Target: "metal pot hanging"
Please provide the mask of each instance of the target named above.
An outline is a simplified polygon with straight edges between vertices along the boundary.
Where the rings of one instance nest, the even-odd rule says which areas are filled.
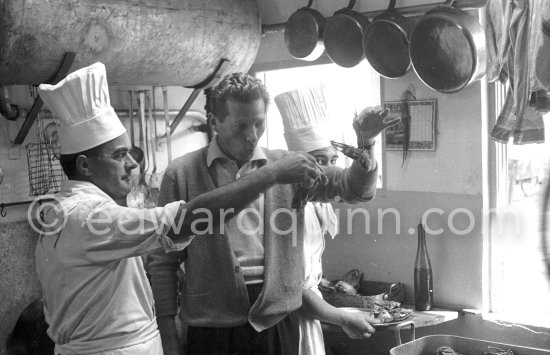
[[[289,52],[294,58],[309,61],[317,60],[323,53],[325,48],[323,42],[323,32],[325,25],[325,19],[321,13],[311,8],[313,0],[309,0],[307,6],[299,9],[291,15],[286,24],[284,33],[286,46]]]
[[[374,19],[367,28],[363,37],[363,50],[367,59],[373,68],[381,75],[387,78],[397,78],[405,75],[411,66],[409,54],[409,35],[413,26],[412,20],[401,15],[395,11],[396,0],[390,0],[389,7],[385,12]]]
[[[480,78],[485,74],[487,65],[486,60],[485,34],[483,28],[478,22],[476,18],[465,12],[452,6],[455,0],[447,0],[445,4],[427,12],[413,28],[410,38],[410,56],[413,67],[418,76],[426,85],[435,90],[444,93],[451,93],[459,91]]]
[[[324,42],[326,51],[331,60],[335,63],[340,66],[349,68],[357,65],[364,59],[364,55],[362,43],[363,39],[363,34],[369,23],[368,18],[358,12],[351,10],[355,4],[355,0],[351,0],[347,7],[337,11],[331,17],[327,19],[324,32]]]

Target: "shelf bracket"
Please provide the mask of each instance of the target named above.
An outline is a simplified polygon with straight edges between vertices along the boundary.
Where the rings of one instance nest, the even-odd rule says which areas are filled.
[[[190,108],[197,97],[201,90],[205,88],[215,79],[220,77],[221,70],[224,65],[230,61],[228,59],[222,58],[219,62],[213,73],[209,76],[202,82],[196,85],[191,87],[193,90],[170,126],[170,134],[173,134],[175,130],[185,116],[187,112]]]
[[[37,96],[35,100],[31,109],[27,115],[23,124],[18,133],[17,137],[15,138],[14,145],[21,145],[25,139],[44,103],[40,96]],[[55,75],[46,83],[54,85],[56,84],[67,75],[73,63],[76,56],[76,52],[66,52],[63,59],[62,63]]]

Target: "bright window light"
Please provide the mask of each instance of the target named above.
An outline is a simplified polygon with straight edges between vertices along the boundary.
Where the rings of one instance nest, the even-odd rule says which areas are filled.
[[[301,67],[260,71],[256,72],[256,76],[264,82],[272,98],[281,93],[303,86],[323,83],[325,87],[325,94],[329,116],[330,131],[332,135],[329,139],[355,146],[357,145],[355,132],[352,127],[352,121],[355,113],[359,113],[364,107],[380,105],[380,76],[364,61],[354,68],[343,68],[331,63]],[[276,105],[272,102],[268,111],[266,132],[260,141],[260,145],[273,149],[287,149],[284,137],[283,123]],[[378,187],[382,187],[382,144],[380,135],[374,149],[379,168],[379,174]],[[341,154],[338,160],[338,166],[345,167],[351,165],[351,160]]]

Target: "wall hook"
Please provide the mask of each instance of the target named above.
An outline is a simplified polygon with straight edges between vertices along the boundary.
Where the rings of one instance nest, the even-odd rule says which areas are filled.
[[[0,216],[2,217],[6,217],[7,213],[4,210],[5,205],[6,204],[2,203],[0,205]]]

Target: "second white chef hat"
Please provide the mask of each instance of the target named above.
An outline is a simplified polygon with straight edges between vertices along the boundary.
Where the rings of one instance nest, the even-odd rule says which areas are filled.
[[[327,137],[329,132],[327,108],[324,90],[324,85],[318,84],[288,91],[278,95],[274,99],[283,120],[284,130],[284,134],[288,149],[292,151],[303,151],[307,152],[326,147],[331,145],[330,141]]]

